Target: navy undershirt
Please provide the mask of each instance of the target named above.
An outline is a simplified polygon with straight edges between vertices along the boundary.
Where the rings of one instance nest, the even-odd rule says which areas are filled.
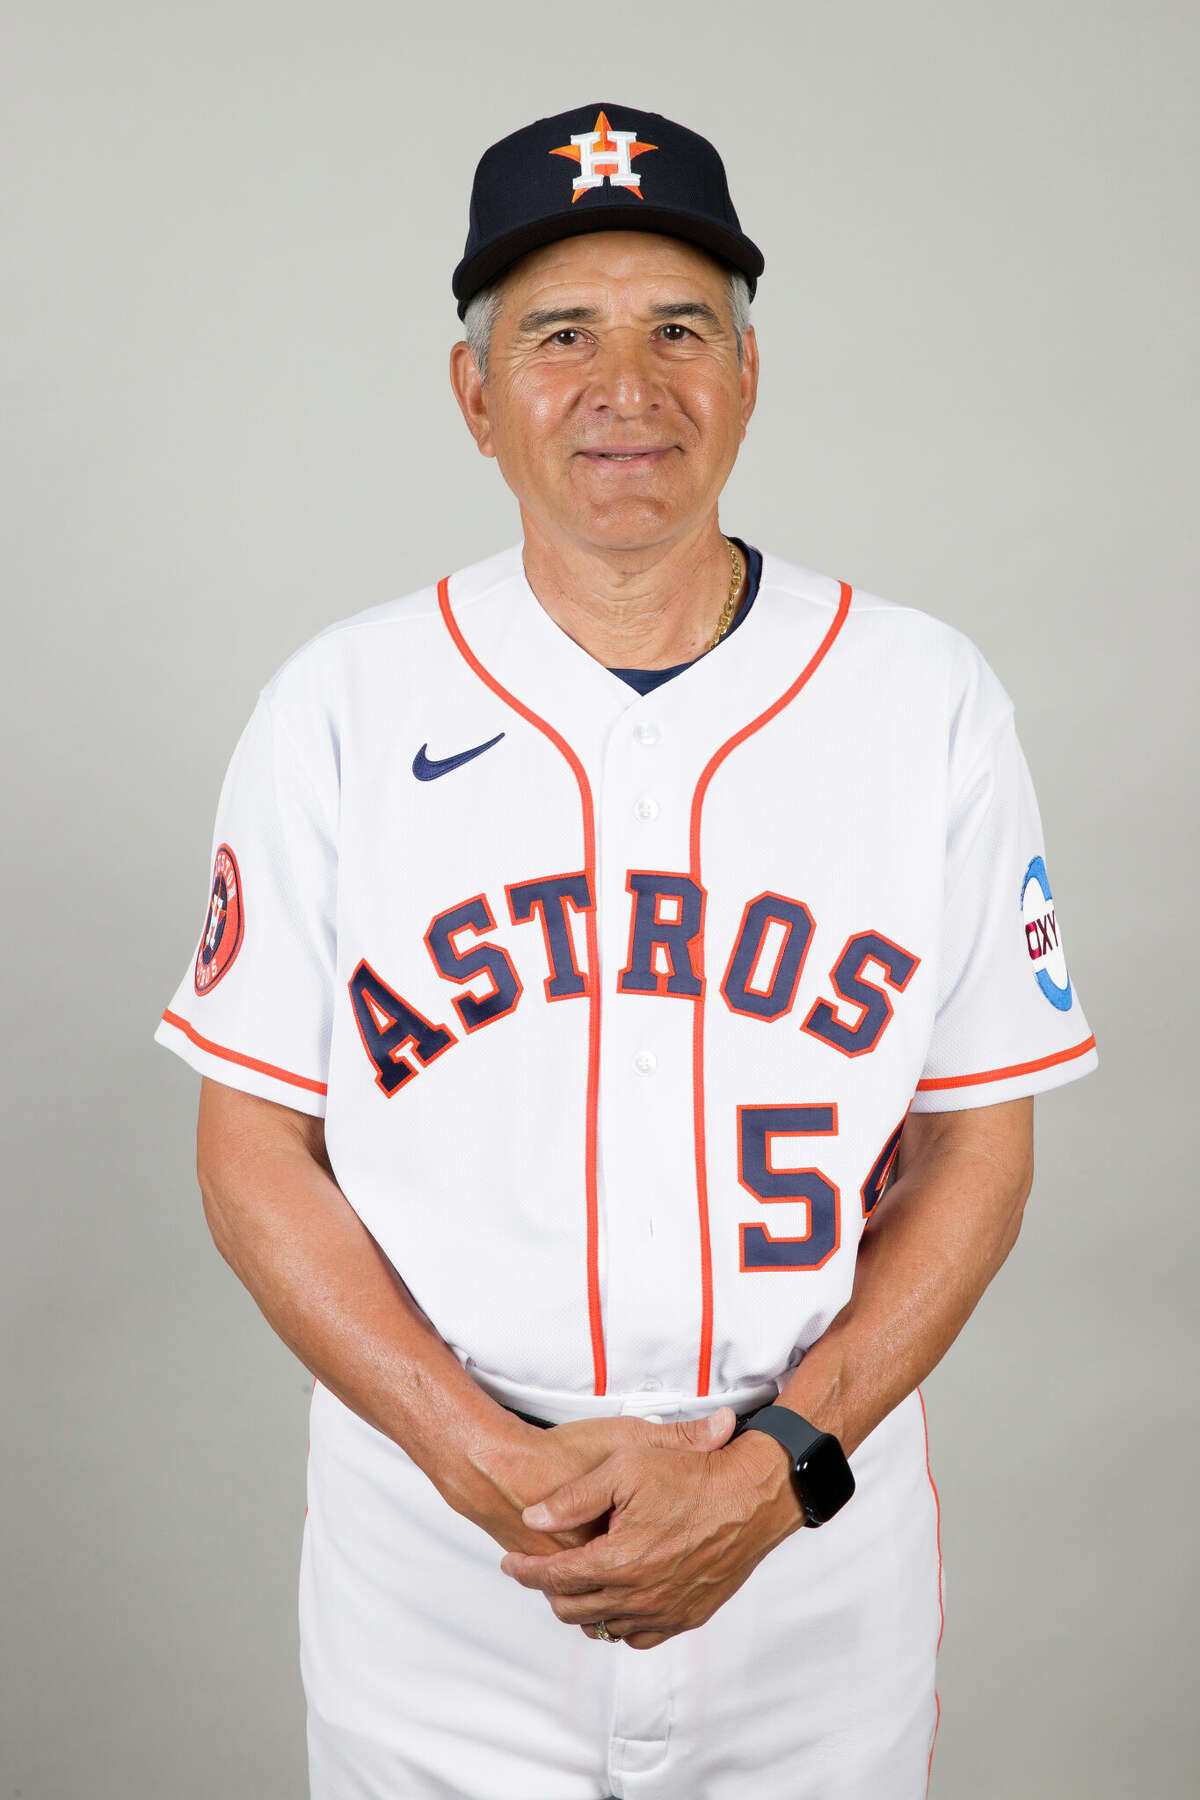
[[[762,569],[762,554],[756,549],[733,536],[732,541],[739,546],[748,564],[748,587],[746,596],[729,630],[719,642],[724,642],[740,627],[751,608],[760,584]],[[671,667],[649,670],[618,668],[610,671],[628,683],[641,695],[646,695],[694,664],[687,662]]]

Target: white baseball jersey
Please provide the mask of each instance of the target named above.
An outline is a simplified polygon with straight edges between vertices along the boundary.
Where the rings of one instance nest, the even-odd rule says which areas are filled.
[[[550,619],[527,584],[518,547],[327,629],[268,682],[234,753],[219,800],[209,904],[200,943],[156,1035],[208,1077],[325,1118],[328,1150],[341,1189],[470,1374],[499,1401],[552,1421],[625,1411],[671,1419],[768,1403],[849,1297],[859,1239],[883,1190],[907,1112],[987,1105],[1051,1088],[1094,1069],[1098,1053],[1069,973],[1033,789],[1005,691],[974,645],[948,625],[768,555],[752,612],[717,648],[644,697],[588,655]],[[924,1790],[936,1713],[931,1678],[943,1600],[922,1407],[912,1394],[855,1453],[856,1496],[826,1527],[792,1534],[702,1629],[633,1655],[586,1638],[499,1570],[500,1546],[449,1508],[407,1456],[317,1384],[313,1400],[300,1614],[314,1796],[471,1795],[547,1800],[608,1795],[744,1800],[749,1742],[767,1793],[824,1800],[915,1800]]]

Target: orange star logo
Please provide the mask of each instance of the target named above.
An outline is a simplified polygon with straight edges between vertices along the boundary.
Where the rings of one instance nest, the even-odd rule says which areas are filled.
[[[573,180],[572,205],[589,189],[600,187],[607,180],[611,186],[621,186],[641,198],[640,175],[631,169],[632,159],[645,152],[658,149],[655,145],[638,141],[636,131],[613,131],[604,112],[600,110],[593,130],[573,136],[569,145],[552,149],[550,153],[571,159],[580,165],[580,175]]]

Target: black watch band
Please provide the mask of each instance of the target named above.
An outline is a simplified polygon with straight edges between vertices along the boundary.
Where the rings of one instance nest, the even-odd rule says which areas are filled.
[[[835,1436],[820,1430],[793,1409],[779,1405],[768,1405],[750,1415],[739,1430],[760,1430],[775,1438],[788,1452],[792,1460],[793,1481],[805,1510],[807,1525],[815,1527],[825,1523],[849,1500],[855,1489],[854,1477],[840,1444]]]

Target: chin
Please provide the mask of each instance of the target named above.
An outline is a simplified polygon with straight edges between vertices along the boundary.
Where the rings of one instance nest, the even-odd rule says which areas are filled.
[[[591,511],[573,521],[574,534],[595,545],[613,550],[649,547],[673,537],[689,523],[692,515],[688,509],[662,502],[639,499],[599,511]]]

